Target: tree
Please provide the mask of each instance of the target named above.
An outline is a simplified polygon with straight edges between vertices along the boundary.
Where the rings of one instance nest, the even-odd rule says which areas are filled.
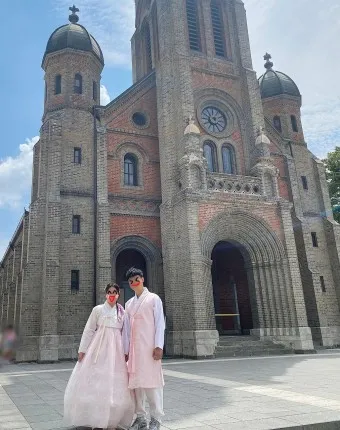
[[[324,161],[326,168],[326,173],[333,212],[334,218],[340,224],[340,147],[337,146],[333,152],[328,153],[327,157]]]

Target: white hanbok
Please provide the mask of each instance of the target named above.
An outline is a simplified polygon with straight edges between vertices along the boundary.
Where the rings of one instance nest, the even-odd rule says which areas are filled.
[[[128,387],[128,375],[122,343],[122,331],[124,316],[124,309],[119,305],[112,307],[107,302],[94,308],[85,327],[80,346],[78,351],[85,353],[83,360],[77,363],[68,382],[64,398],[64,420],[67,425],[76,426],[85,426],[103,429],[120,427],[127,428],[131,423],[134,411],[134,403],[132,395]]]

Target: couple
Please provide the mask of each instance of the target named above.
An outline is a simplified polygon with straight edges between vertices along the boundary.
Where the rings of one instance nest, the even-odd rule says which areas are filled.
[[[126,303],[126,310],[117,302],[119,295],[119,285],[109,283],[106,288],[106,302],[94,308],[85,327],[79,349],[78,360],[66,388],[64,400],[64,417],[67,424],[74,426],[85,426],[100,429],[116,429],[147,430],[148,426],[146,418],[145,396],[149,403],[151,419],[149,430],[158,430],[163,412],[163,389],[164,383],[161,362],[163,352],[165,327],[162,302],[159,296],[148,291],[144,284],[143,271],[131,267],[125,276],[136,295]]]

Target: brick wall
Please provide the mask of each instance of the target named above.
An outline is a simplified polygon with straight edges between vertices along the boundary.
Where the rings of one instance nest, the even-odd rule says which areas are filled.
[[[291,96],[283,96],[279,96],[270,98],[262,99],[263,109],[264,115],[271,121],[272,125],[274,116],[279,116],[281,120],[282,130],[282,136],[291,140],[295,142],[304,142],[304,137],[302,125],[301,120],[301,102],[300,98]],[[291,119],[291,115],[295,115],[297,122],[298,132],[294,132],[292,128]]]
[[[111,215],[111,224],[110,235],[111,241],[115,240],[124,236],[134,235],[138,235],[144,237],[148,239],[157,246],[161,247],[160,221],[158,217],[157,218],[147,217],[141,217],[122,215]]]

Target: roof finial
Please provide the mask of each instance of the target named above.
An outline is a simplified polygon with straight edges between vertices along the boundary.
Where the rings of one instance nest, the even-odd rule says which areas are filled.
[[[79,10],[74,4],[71,8],[70,6],[69,9],[72,13],[73,14],[69,15],[69,21],[74,24],[78,22],[79,20],[79,16],[75,13],[80,11]]]
[[[273,62],[270,61],[271,57],[272,58],[270,54],[268,53],[266,53],[263,58],[265,58],[263,59],[267,61],[266,62],[264,66],[267,70],[271,70],[273,66]]]

